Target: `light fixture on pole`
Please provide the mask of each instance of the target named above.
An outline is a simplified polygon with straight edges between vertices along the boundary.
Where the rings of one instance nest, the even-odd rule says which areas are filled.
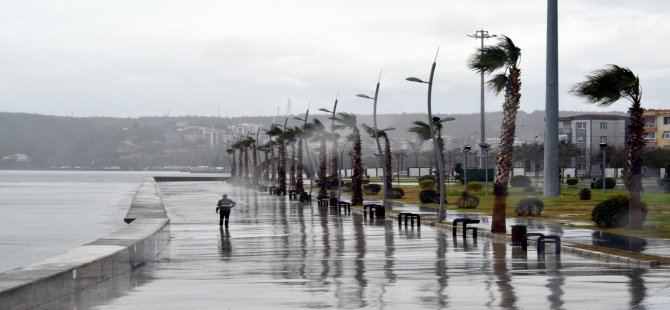
[[[428,124],[433,143],[433,147],[438,163],[438,171],[440,178],[440,206],[438,212],[438,222],[442,222],[444,218],[444,202],[445,198],[444,177],[444,168],[439,148],[436,140],[436,136],[432,125],[433,121],[431,102],[433,81],[436,64],[437,53],[439,53],[439,47],[434,60],[432,64],[428,83],[416,77],[409,77],[405,79],[408,81],[428,84],[427,103]]]
[[[480,118],[480,143],[485,143],[485,106],[484,75],[484,71],[480,71],[480,103],[481,107]],[[497,36],[494,34],[490,35],[487,30],[477,30],[474,35],[466,35],[469,37],[477,39],[481,39],[481,43],[480,48],[483,49],[484,47],[484,39],[492,38]],[[481,169],[483,166],[483,160],[481,155],[480,158],[479,168]]]
[[[467,191],[467,153],[471,151],[471,146],[467,145],[463,147],[464,161],[464,169],[463,167],[464,175],[463,181],[464,185],[464,191]]]
[[[605,175],[606,159],[606,151],[608,150],[608,146],[607,143],[602,142],[599,144],[602,154],[603,154],[602,167],[602,187],[603,195],[605,195],[606,183]]]

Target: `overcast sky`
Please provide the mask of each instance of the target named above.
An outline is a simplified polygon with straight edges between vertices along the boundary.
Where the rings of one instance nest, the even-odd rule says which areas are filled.
[[[304,113],[309,103],[312,111],[322,107],[330,109],[339,90],[338,110],[361,114],[372,114],[372,102],[355,96],[358,92],[372,95],[379,75],[382,70],[378,113],[425,112],[426,85],[404,81],[408,75],[428,79],[431,64],[439,46],[433,103],[434,113],[479,113],[479,75],[466,67],[466,61],[481,41],[465,36],[479,29],[509,36],[521,49],[522,88],[521,109],[526,111],[545,110],[546,0],[423,0],[411,1],[389,0],[211,0],[184,1],[166,0],[101,1],[81,0],[5,0],[0,5],[0,111],[58,115],[131,117],[172,115],[234,116],[285,114],[289,97],[293,114]],[[561,0],[559,6],[560,110],[607,111],[584,103],[566,92],[586,74],[607,64],[616,64],[630,68],[640,77],[643,90],[643,106],[647,108],[670,108],[666,90],[670,82],[669,36],[670,0]],[[503,97],[487,94],[486,111],[499,111]],[[620,101],[608,109],[625,111],[629,102]]]

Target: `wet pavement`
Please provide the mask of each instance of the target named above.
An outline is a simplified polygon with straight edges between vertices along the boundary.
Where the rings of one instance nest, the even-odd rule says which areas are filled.
[[[249,189],[216,182],[172,182],[158,184],[171,222],[171,243],[157,261],[118,279],[76,295],[78,308],[117,309],[272,309],[327,308],[346,309],[365,308],[388,309],[498,308],[509,309],[629,309],[646,301],[649,309],[667,306],[662,297],[668,290],[670,270],[636,268],[590,260],[565,254],[538,257],[534,251],[524,252],[507,244],[489,239],[453,238],[450,231],[438,230],[428,226],[401,228],[392,220],[365,220],[359,215],[339,215],[335,210],[301,203]],[[219,230],[215,204],[223,192],[238,203],[231,215],[231,228]]]

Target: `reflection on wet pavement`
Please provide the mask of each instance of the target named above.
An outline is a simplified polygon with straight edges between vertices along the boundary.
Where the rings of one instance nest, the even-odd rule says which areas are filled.
[[[158,262],[148,265],[131,276],[142,279],[143,284],[99,301],[98,309],[207,309],[211,308],[250,309],[336,308],[439,309],[445,308],[562,309],[629,309],[668,284],[670,272],[665,269],[632,269],[567,255],[538,257],[534,251],[523,252],[504,243],[485,238],[452,238],[451,233],[428,227],[401,228],[392,221],[362,219],[360,215],[340,215],[336,212],[243,188],[220,183],[175,182],[159,184],[171,221],[171,243]],[[216,200],[224,192],[238,202],[231,215],[231,227],[219,230],[217,216],[214,211]]]

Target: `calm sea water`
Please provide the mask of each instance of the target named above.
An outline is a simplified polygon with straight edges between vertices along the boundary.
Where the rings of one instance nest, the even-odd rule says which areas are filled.
[[[94,240],[116,230],[125,224],[123,218],[142,179],[153,175],[175,175],[179,172],[131,172],[71,171],[0,171],[0,272],[37,262]]]

